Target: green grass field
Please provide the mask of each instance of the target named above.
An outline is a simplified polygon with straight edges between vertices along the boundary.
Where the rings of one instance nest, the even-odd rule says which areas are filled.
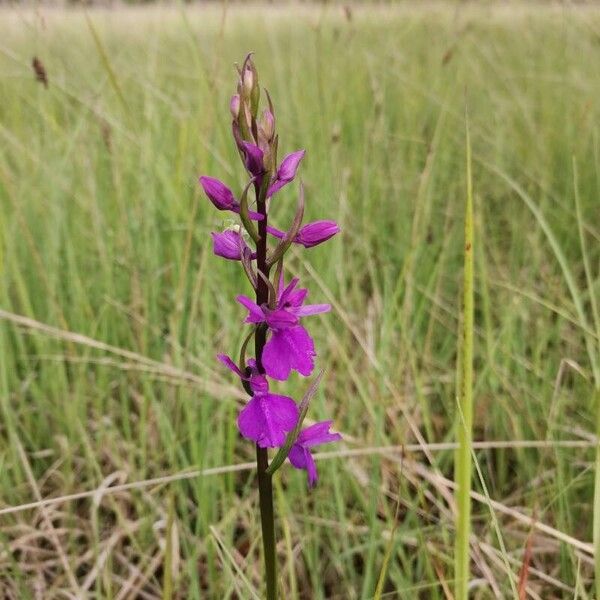
[[[275,479],[282,597],[293,599],[372,599],[390,546],[382,598],[448,599],[453,588],[455,520],[453,476],[466,179],[465,108],[472,142],[475,235],[474,429],[475,457],[471,555],[472,598],[542,598],[594,598],[592,541],[596,416],[593,391],[600,388],[600,70],[600,8],[428,5],[379,7],[158,8],[65,12],[59,9],[3,9],[0,21],[0,597],[8,599],[258,598],[263,594],[258,510],[252,445],[239,438],[234,419],[245,394],[215,359],[216,352],[236,353],[244,334],[234,296],[248,286],[239,268],[212,256],[209,232],[222,225],[196,184],[199,174],[212,174],[239,188],[244,178],[230,136],[228,102],[237,78],[232,65],[250,50],[276,106],[283,154],[304,146],[307,218],[336,218],[344,232],[326,246],[294,255],[288,266],[308,282],[313,302],[332,302],[334,310],[311,322],[326,375],[309,413],[312,419],[333,417],[346,442],[324,449],[318,488],[307,493],[304,474],[286,466]],[[294,212],[296,187],[280,195],[277,219],[283,226]],[[87,491],[89,495],[7,512],[10,507]],[[30,62],[36,55],[46,68],[49,88],[36,81]],[[285,392],[301,396],[306,383],[295,378]]]

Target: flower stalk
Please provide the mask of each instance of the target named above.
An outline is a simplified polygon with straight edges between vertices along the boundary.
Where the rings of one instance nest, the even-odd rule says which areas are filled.
[[[267,600],[275,600],[277,596],[276,559],[275,527],[274,518],[272,476],[267,471],[269,464],[268,450],[256,444],[256,451],[257,473],[259,493],[259,504],[264,554],[266,594]],[[269,275],[269,268],[267,264],[267,223],[268,219],[265,197],[261,195],[261,187],[256,184],[255,189],[257,201],[258,212],[263,218],[259,223],[257,246],[257,270],[258,274],[256,286],[256,304],[260,306],[268,302],[269,290],[267,282]],[[264,368],[262,364],[262,357],[266,340],[267,328],[258,326],[255,337],[255,354],[257,366],[259,373],[264,374]]]
[[[301,184],[295,217],[286,232],[268,225],[270,204],[280,204],[279,192],[293,182],[306,151],[291,152],[277,165],[278,138],[272,100],[265,91],[268,106],[259,117],[260,91],[256,68],[249,54],[239,72],[237,92],[230,101],[233,137],[249,180],[238,198],[227,185],[215,178],[202,176],[200,182],[208,199],[216,209],[239,215],[240,225],[212,234],[214,255],[241,264],[254,293],[252,297],[237,295],[237,300],[248,312],[245,321],[253,327],[243,343],[237,364],[224,353],[217,358],[238,377],[250,399],[238,415],[237,424],[241,436],[255,443],[260,516],[263,540],[266,598],[272,600],[277,598],[276,548],[272,477],[287,459],[295,468],[306,470],[309,487],[313,487],[319,478],[311,450],[313,446],[340,440],[341,435],[330,432],[332,421],[321,421],[301,430],[303,421],[322,374],[317,377],[299,404],[291,398],[271,392],[269,380],[285,382],[295,373],[308,378],[314,370],[316,353],[313,339],[300,321],[305,317],[330,311],[328,304],[304,304],[309,290],[298,287],[298,278],[285,283],[284,258],[293,244],[309,248],[320,245],[338,233],[340,229],[334,220],[318,221],[302,226],[305,205],[304,192]],[[254,358],[246,358],[251,335],[254,335]],[[269,465],[269,448],[279,450]],[[255,205],[250,206],[248,193],[253,188]],[[274,248],[269,248],[269,235],[277,242]]]

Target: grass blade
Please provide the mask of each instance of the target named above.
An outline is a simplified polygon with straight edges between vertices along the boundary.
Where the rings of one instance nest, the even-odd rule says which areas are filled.
[[[473,200],[471,162],[471,150],[468,119],[467,117],[466,130],[467,194],[465,216],[463,292],[463,312],[461,342],[459,357],[459,367],[460,375],[458,405],[458,413],[456,421],[458,442],[458,447],[455,458],[455,471],[457,514],[455,549],[455,600],[467,600],[468,596],[470,553],[469,545],[470,531],[471,499],[470,501],[472,470],[471,456],[472,448],[473,393],[473,340],[474,318],[474,297],[473,286],[474,272],[473,249],[474,238],[473,215]]]

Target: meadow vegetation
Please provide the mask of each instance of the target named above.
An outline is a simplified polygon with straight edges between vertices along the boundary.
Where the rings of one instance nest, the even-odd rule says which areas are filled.
[[[252,448],[238,437],[234,418],[245,396],[215,359],[216,352],[235,352],[243,338],[240,307],[232,301],[246,281],[237,266],[213,259],[209,232],[221,224],[199,189],[197,176],[208,172],[238,189],[242,181],[229,131],[228,103],[235,79],[233,63],[252,50],[280,115],[281,153],[307,148],[303,170],[307,221],[326,215],[342,225],[341,236],[287,262],[311,286],[312,302],[331,302],[334,311],[311,322],[325,376],[310,410],[314,421],[332,415],[345,443],[323,453],[320,485],[308,494],[304,475],[287,467],[276,478],[281,586],[287,599],[365,599],[373,597],[381,574],[383,598],[446,598],[453,585],[455,507],[452,494],[466,187],[465,106],[469,111],[475,219],[474,439],[476,443],[471,550],[472,598],[510,598],[518,588],[526,598],[594,598],[592,530],[596,418],[594,390],[600,388],[600,209],[600,9],[586,7],[424,5],[344,8],[337,6],[135,8],[85,11],[4,9],[0,14],[0,592],[3,598],[260,598],[260,532]],[[10,512],[13,506],[99,489],[97,493]],[[296,204],[291,197],[278,214],[284,227]],[[306,383],[291,379],[285,391],[302,397]],[[34,56],[46,73],[48,86],[34,76]]]

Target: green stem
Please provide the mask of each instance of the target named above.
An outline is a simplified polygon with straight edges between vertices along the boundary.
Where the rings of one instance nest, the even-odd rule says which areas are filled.
[[[263,543],[267,600],[276,600],[277,596],[276,565],[276,553],[273,500],[272,477],[267,471],[269,465],[268,450],[257,445],[256,449],[260,512]],[[266,188],[261,191],[260,186],[255,185],[258,212],[264,216],[263,220],[258,223],[258,232],[260,237],[257,243],[257,269],[264,275],[265,279],[259,276],[257,280],[256,302],[259,306],[268,302],[268,296],[269,292],[266,280],[269,276],[269,269],[267,263],[267,231]],[[262,362],[262,355],[266,339],[266,328],[258,326],[255,337],[255,357],[259,371],[264,373]],[[268,173],[263,176],[268,178]]]
[[[276,600],[277,594],[276,571],[275,542],[272,478],[266,471],[268,467],[268,453],[267,449],[256,446],[258,483],[259,489],[259,498],[265,567],[267,600]]]

